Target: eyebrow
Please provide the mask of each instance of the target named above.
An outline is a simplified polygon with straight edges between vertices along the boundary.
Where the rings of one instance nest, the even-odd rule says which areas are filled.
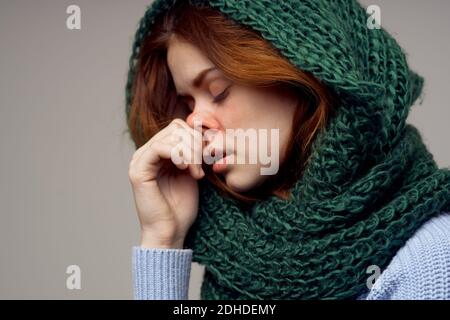
[[[200,72],[195,78],[192,82],[192,86],[196,88],[200,87],[203,82],[206,75],[210,72],[217,69],[217,67],[211,67]],[[178,95],[179,97],[183,97],[187,95],[183,93],[179,93]]]

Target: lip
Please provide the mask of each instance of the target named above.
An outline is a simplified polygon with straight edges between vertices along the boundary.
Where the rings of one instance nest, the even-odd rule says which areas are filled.
[[[212,169],[215,173],[220,173],[226,170],[227,168],[231,163],[233,159],[234,154],[229,154],[229,155],[225,157],[218,160],[213,164]],[[220,163],[218,162],[221,161]]]

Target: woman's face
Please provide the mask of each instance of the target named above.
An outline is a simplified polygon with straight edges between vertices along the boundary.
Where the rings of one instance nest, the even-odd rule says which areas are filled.
[[[213,171],[223,176],[227,185],[236,192],[245,192],[260,184],[267,178],[278,171],[278,166],[282,163],[291,130],[292,122],[297,103],[297,96],[292,92],[277,90],[273,88],[260,88],[238,85],[232,82],[203,55],[198,48],[173,36],[169,43],[167,58],[168,65],[179,97],[185,102],[186,110],[180,110],[181,118],[186,121],[188,125],[194,128],[194,120],[201,121],[202,130],[208,140],[204,149],[204,156],[214,150],[214,158],[224,150],[224,158],[221,162],[228,162],[223,165],[213,165]],[[204,73],[203,81],[194,86],[193,82],[204,70],[210,70]]]

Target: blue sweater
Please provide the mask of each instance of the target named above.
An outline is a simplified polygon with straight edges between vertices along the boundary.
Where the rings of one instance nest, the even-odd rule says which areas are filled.
[[[396,254],[388,265],[374,281],[369,283],[367,291],[357,298],[370,300],[405,299],[423,300],[430,299],[450,299],[450,213],[444,213],[434,217],[423,224]],[[170,300],[188,299],[188,290],[192,258],[192,249],[168,249],[146,248],[135,246],[132,250],[133,268],[132,266],[134,299],[139,300],[149,299]],[[368,278],[374,274],[370,271]]]

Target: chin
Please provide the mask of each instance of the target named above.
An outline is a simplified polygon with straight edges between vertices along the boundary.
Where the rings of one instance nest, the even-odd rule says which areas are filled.
[[[259,176],[256,177],[250,176],[249,172],[239,172],[239,170],[230,170],[229,172],[225,173],[224,177],[227,185],[229,187],[236,192],[246,192],[250,190],[258,184],[258,180]]]

